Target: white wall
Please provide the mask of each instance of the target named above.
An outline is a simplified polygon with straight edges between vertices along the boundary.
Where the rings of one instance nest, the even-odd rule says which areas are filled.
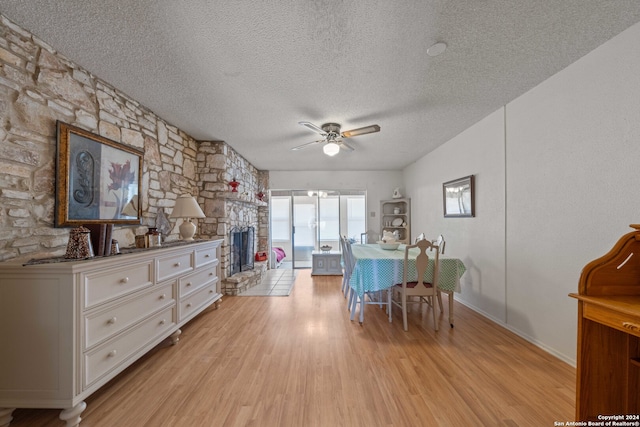
[[[367,222],[367,228],[379,234],[379,220],[380,200],[391,198],[395,187],[402,187],[403,180],[401,171],[269,171],[269,185],[271,189],[318,190],[322,189],[343,190],[367,190],[367,209],[368,213]],[[371,216],[372,212],[375,216]]]
[[[504,195],[505,191],[504,148],[504,119],[501,109],[405,169],[404,176],[408,195],[412,200],[412,229],[415,235],[423,231],[428,238],[434,238],[441,233],[446,238],[445,256],[461,258],[467,269],[461,280],[463,294],[455,296],[494,320],[501,322],[506,321],[505,302],[505,208]],[[471,174],[475,175],[475,218],[444,218],[442,183]]]
[[[577,302],[566,295],[576,291],[581,268],[588,262],[606,253],[621,235],[631,231],[628,224],[640,222],[640,193],[636,184],[640,177],[638,162],[640,158],[640,48],[640,23],[627,30],[405,169],[404,173],[408,196],[412,198],[414,232],[421,228],[429,235],[445,234],[448,255],[461,257],[469,269],[463,278],[463,290],[459,299],[570,363],[575,364]],[[442,219],[441,182],[470,174],[476,174],[476,219]],[[425,171],[429,171],[429,182],[419,182]]]

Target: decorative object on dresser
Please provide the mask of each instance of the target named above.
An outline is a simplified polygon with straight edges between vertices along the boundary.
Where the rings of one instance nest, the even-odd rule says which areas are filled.
[[[578,300],[578,312],[576,410],[576,421],[601,421],[601,414],[616,414],[635,423],[640,412],[640,224],[631,224],[635,231],[623,235],[608,253],[586,264],[581,273],[578,286],[578,293],[569,294]]]
[[[140,204],[138,199],[141,193],[141,174],[143,162],[143,153],[135,148],[116,142],[74,126],[58,121],[57,128],[56,202],[55,217],[55,227],[84,225],[90,223],[140,224],[141,220]]]
[[[90,234],[90,230],[82,226],[78,226],[70,231],[68,243],[65,255],[65,258],[70,259],[79,259],[92,258],[94,255]]]
[[[390,200],[382,200],[380,203],[380,231],[383,238],[386,233],[392,233],[397,243],[411,244],[411,200],[408,198],[395,198]]]
[[[173,227],[172,226],[164,211],[164,208],[160,207],[157,212],[155,224],[158,230],[163,238],[170,234]]]
[[[178,198],[171,214],[170,215],[171,218],[183,218],[184,220],[179,228],[180,232],[180,236],[182,240],[192,240],[196,230],[196,226],[191,221],[192,218],[205,218],[205,215],[193,196],[187,194],[179,197]]]
[[[90,230],[91,242],[93,246],[93,251],[96,256],[107,256],[111,255],[111,243],[114,224],[98,223],[91,223],[84,226]]]
[[[0,333],[2,337],[0,348],[0,418],[9,421],[14,408],[63,408],[60,417],[69,426],[78,426],[82,411],[86,408],[85,399],[166,338],[171,337],[173,344],[177,343],[181,327],[212,304],[218,306],[221,299],[219,258],[222,240],[180,242],[153,250],[132,250],[117,257],[104,257],[86,261],[70,261],[37,263],[26,265],[16,262],[0,262]]]
[[[474,175],[470,175],[465,177],[443,183],[443,199],[444,217],[475,217]]]

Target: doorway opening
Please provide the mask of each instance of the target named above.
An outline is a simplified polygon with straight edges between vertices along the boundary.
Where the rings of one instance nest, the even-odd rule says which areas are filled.
[[[331,246],[331,251],[340,251],[339,236],[345,236],[359,242],[361,234],[367,230],[366,217],[366,191],[360,190],[270,190],[270,248],[280,248],[286,255],[278,268],[312,268],[312,251],[319,251],[321,246]]]

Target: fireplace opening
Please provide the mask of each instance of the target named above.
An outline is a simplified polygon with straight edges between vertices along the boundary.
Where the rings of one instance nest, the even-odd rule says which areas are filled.
[[[254,248],[254,240],[255,228],[252,226],[239,228],[237,227],[232,228],[230,234],[230,276],[240,272],[254,269],[254,256],[253,252]]]

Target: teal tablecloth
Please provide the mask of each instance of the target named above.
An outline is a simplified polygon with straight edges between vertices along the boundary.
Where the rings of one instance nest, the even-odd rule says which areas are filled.
[[[382,250],[377,244],[365,244],[361,245],[353,244],[352,251],[356,262],[350,281],[350,286],[361,296],[368,292],[384,290],[398,283],[402,283],[403,277],[405,245],[400,245],[396,251]],[[440,256],[440,274],[438,286],[444,292],[460,291],[459,279],[467,269],[460,259]],[[415,257],[419,251],[415,247],[415,255],[410,251],[409,266],[409,280],[416,280]],[[434,258],[435,253],[428,253],[429,257],[429,265],[425,274],[425,280],[431,281],[433,276]]]

